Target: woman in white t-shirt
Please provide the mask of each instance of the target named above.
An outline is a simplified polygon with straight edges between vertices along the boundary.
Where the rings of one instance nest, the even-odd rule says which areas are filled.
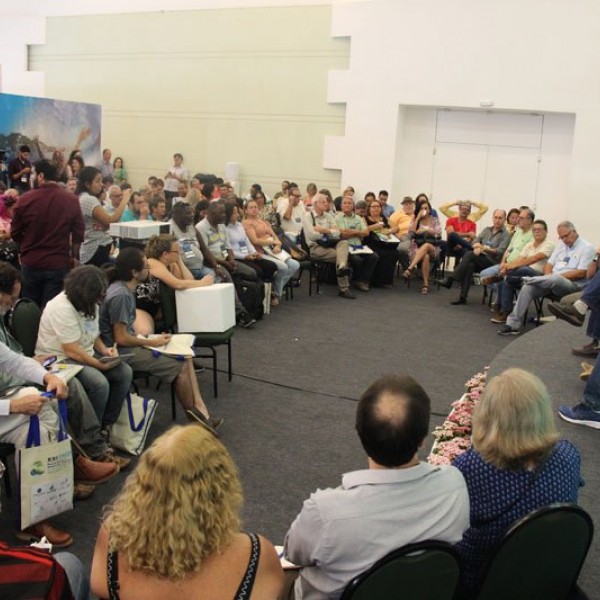
[[[99,305],[105,297],[108,283],[105,274],[97,267],[90,265],[79,267],[70,272],[65,279],[63,291],[46,305],[41,318],[35,354],[45,354],[56,355],[59,360],[66,359],[70,362],[83,365],[83,369],[76,375],[88,395],[103,430],[117,420],[124,400],[130,388],[132,377],[132,369],[119,359],[117,351],[106,346],[102,341],[99,334]]]

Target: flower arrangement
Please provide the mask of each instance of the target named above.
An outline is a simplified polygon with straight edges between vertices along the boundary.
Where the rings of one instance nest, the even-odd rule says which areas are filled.
[[[479,401],[484,390],[489,367],[485,367],[483,371],[475,375],[465,383],[466,392],[460,399],[452,403],[452,408],[447,418],[442,425],[435,428],[433,435],[435,439],[430,453],[427,460],[431,464],[435,465],[450,464],[461,454],[470,448],[471,444],[472,416],[475,408]]]

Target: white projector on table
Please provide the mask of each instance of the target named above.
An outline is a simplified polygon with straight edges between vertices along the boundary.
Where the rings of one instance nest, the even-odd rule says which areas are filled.
[[[171,232],[171,228],[169,223],[165,223],[153,221],[145,221],[120,222],[111,224],[109,230],[110,235],[121,238],[128,239],[147,239],[155,235]]]

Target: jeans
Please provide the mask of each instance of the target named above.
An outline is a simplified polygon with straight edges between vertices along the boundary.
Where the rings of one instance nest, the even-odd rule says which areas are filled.
[[[189,269],[192,274],[195,280],[199,280],[208,275],[212,275],[215,280],[215,283],[218,283],[217,279],[218,279],[213,269],[211,269],[203,265],[201,268]]]
[[[22,265],[21,267],[23,283],[22,284],[22,296],[32,300],[38,304],[42,308],[52,299],[62,291],[63,285],[63,281],[67,273],[67,268],[52,270],[41,270]]]
[[[512,311],[513,305],[513,299],[521,286],[521,278],[525,276],[536,276],[541,274],[528,266],[524,266],[509,271],[503,281],[498,284],[498,302],[500,305],[500,311],[507,315]]]
[[[74,438],[88,455],[93,459],[103,456],[109,448],[101,433],[101,424],[82,384],[75,376],[68,382],[67,413],[68,420],[71,431]]]
[[[468,241],[455,232],[452,232],[447,235],[447,251],[448,255],[455,255],[457,254],[462,257],[469,251],[472,250],[472,244]],[[457,245],[460,249],[456,250]]]
[[[87,365],[75,376],[85,389],[99,421],[103,428],[115,422],[119,416],[123,402],[130,388],[133,373],[131,367],[126,362],[122,362],[115,367],[106,371],[102,371]]]
[[[54,555],[54,559],[62,566],[66,573],[73,596],[77,600],[88,600],[90,596],[90,582],[82,563],[78,557],[68,552],[59,552]]]
[[[535,299],[553,294],[559,298],[569,293],[575,292],[579,289],[576,284],[558,274],[551,274],[543,276],[539,276],[534,282],[523,285],[519,294],[516,305],[507,318],[507,325],[512,329],[516,331],[521,329],[530,303]]]
[[[282,297],[283,289],[294,274],[298,272],[300,266],[299,262],[294,259],[290,258],[287,261],[283,262],[273,257],[264,254],[263,259],[267,260],[273,263],[277,266],[277,271],[273,279],[273,287],[274,293],[278,298]]]

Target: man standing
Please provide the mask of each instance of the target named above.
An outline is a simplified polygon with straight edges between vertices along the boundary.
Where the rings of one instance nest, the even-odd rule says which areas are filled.
[[[16,157],[9,162],[8,167],[8,171],[10,186],[18,190],[20,194],[22,194],[30,190],[31,165],[30,158],[30,148],[26,145],[21,145]]]
[[[348,582],[390,552],[407,544],[432,538],[456,544],[469,525],[469,500],[465,482],[459,471],[451,466],[435,467],[419,460],[418,452],[429,432],[430,400],[423,388],[410,376],[386,376],[374,382],[362,396],[358,404],[355,427],[368,459],[368,469],[346,473],[339,488],[320,490],[312,494],[291,526],[285,538],[284,551],[286,558],[303,568],[295,584],[295,599],[324,600],[338,597]]]
[[[103,180],[108,177],[112,178],[113,172],[113,165],[111,161],[112,154],[111,149],[105,148],[102,153],[102,161],[96,166],[100,171],[102,175]]]
[[[587,271],[595,256],[595,250],[593,246],[579,237],[574,225],[568,221],[563,221],[557,227],[559,242],[544,268],[544,275],[535,277],[523,277],[524,284],[520,292],[513,310],[507,317],[506,324],[497,332],[501,335],[518,335],[523,327],[523,323],[529,305],[532,300],[552,294],[558,298],[577,291],[585,287],[588,282]]]
[[[174,153],[173,158],[174,164],[165,175],[164,187],[164,191],[167,202],[167,208],[169,214],[172,207],[173,198],[177,197],[178,193],[178,184],[189,180],[189,172],[187,168],[183,166],[183,155],[180,153]]]
[[[468,294],[472,281],[473,274],[499,263],[509,244],[512,235],[505,230],[506,212],[500,208],[493,212],[493,226],[485,228],[472,244],[472,250],[467,252],[456,269],[449,275],[435,282],[449,289],[456,280],[461,286],[460,298],[451,304],[456,305],[466,304]]]
[[[79,249],[84,237],[84,223],[80,205],[76,196],[65,191],[58,185],[56,167],[49,161],[44,159],[35,163],[35,189],[23,195],[15,205],[12,226],[12,237],[20,248],[20,256],[23,279],[23,296],[33,300],[42,307],[61,291],[64,278],[69,268],[74,266],[79,256]]]

